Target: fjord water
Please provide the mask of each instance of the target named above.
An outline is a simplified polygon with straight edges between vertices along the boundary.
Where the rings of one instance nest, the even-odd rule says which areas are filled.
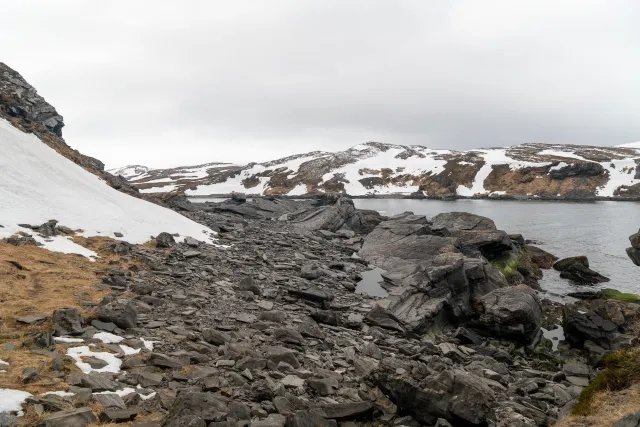
[[[536,245],[562,258],[577,255],[587,255],[591,268],[610,278],[610,282],[595,286],[577,286],[560,277],[554,270],[545,270],[541,286],[551,297],[564,295],[569,292],[602,288],[613,288],[625,292],[640,293],[640,267],[636,267],[626,255],[625,248],[630,246],[628,237],[640,228],[640,204],[633,202],[566,202],[542,201],[462,200],[449,201],[394,199],[355,199],[355,204],[357,208],[376,210],[385,215],[390,216],[409,211],[429,217],[445,212],[468,212],[492,218],[497,227],[509,233],[520,233],[527,239],[536,240]]]

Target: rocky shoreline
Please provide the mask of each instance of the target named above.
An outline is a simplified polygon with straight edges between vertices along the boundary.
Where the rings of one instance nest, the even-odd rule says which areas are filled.
[[[177,199],[168,203],[189,217],[218,231],[217,247],[189,239],[177,244],[169,234],[158,235],[150,246],[113,241],[105,249],[130,267],[108,269],[99,286],[110,293],[95,308],[95,314],[83,318],[75,308],[59,309],[40,318],[23,320],[50,324],[44,331],[28,334],[22,345],[51,356],[49,367],[32,366],[20,373],[25,383],[53,377],[64,379],[66,392],[26,398],[23,411],[39,414],[38,426],[83,426],[93,422],[124,422],[139,426],[374,426],[549,426],[564,416],[594,375],[603,356],[636,340],[629,332],[640,306],[596,297],[563,307],[543,300],[533,288],[542,268],[550,268],[554,257],[526,244],[523,237],[498,230],[490,219],[469,214],[443,214],[430,219],[408,213],[388,219],[372,211],[357,211],[348,198],[296,202],[278,198],[247,200],[237,197],[227,203],[196,205]],[[382,268],[388,297],[383,299],[353,292],[371,262]],[[564,326],[566,341],[557,346],[542,335],[541,326],[551,329],[556,323]],[[13,425],[22,419],[7,414],[0,416],[0,425]]]
[[[634,202],[640,201],[640,196],[636,197],[625,197],[621,196],[611,197],[592,196],[586,197],[573,197],[565,195],[552,197],[534,195],[530,196],[510,195],[499,195],[477,196],[449,196],[445,197],[418,195],[387,194],[383,195],[346,195],[352,199],[390,199],[405,200],[409,199],[414,200],[439,200],[443,201],[464,200],[483,200],[506,201],[547,201],[570,202],[588,202],[607,201]],[[224,194],[218,194],[189,196],[189,199],[197,203],[199,199],[226,199],[231,198],[238,193],[226,193]],[[294,200],[315,200],[319,195],[301,195],[297,196],[281,195],[277,195],[278,198]],[[261,198],[265,196],[259,194],[243,193],[242,196],[248,198]]]

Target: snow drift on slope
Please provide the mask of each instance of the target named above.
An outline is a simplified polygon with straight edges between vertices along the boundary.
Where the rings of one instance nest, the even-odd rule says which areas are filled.
[[[211,230],[177,213],[146,201],[129,196],[110,187],[98,177],[88,172],[43,143],[34,135],[25,133],[15,128],[7,121],[0,119],[0,223],[0,239],[21,231],[30,232],[17,224],[41,224],[54,218],[62,225],[76,229],[82,229],[81,236],[114,236],[115,231],[125,235],[122,239],[132,243],[144,243],[161,232],[178,233],[181,239],[188,236],[211,243],[214,234]],[[90,251],[61,236],[57,236],[48,241],[38,238],[49,249],[67,253],[80,253],[84,255],[92,255]]]

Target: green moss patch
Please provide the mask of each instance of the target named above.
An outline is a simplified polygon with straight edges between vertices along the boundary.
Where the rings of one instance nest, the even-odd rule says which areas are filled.
[[[613,289],[604,289],[599,292],[603,298],[608,299],[616,300],[625,302],[634,303],[640,304],[640,296],[635,294],[627,293],[623,293]]]

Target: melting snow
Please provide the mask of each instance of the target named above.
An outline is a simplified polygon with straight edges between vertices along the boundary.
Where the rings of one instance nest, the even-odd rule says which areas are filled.
[[[102,395],[115,394],[121,397],[123,397],[136,392],[136,390],[130,387],[129,387],[122,388],[124,389],[113,391],[95,392],[92,394],[97,395]]]
[[[542,155],[546,155],[559,157],[572,158],[585,161],[590,161],[583,157],[571,152],[550,149],[546,149],[546,150],[541,151],[537,154]]]
[[[623,159],[621,160],[613,160],[600,163],[605,169],[609,171],[609,179],[607,183],[596,191],[596,196],[607,197],[613,197],[614,190],[623,185],[629,186],[638,182],[638,180],[634,180],[636,164],[635,159]]]
[[[101,341],[104,343],[109,344],[114,343],[118,343],[124,340],[124,338],[114,334],[107,332],[98,332],[93,335],[93,338]]]
[[[79,347],[69,348],[67,351],[67,355],[74,359],[79,369],[84,373],[89,373],[93,371],[98,372],[105,372],[118,373],[123,362],[113,354],[105,352],[92,352],[88,346],[81,346]],[[102,368],[96,369],[92,368],[88,363],[82,361],[81,357],[93,357],[104,361],[108,363],[108,365]]]
[[[507,164],[511,170],[522,169],[520,168],[535,166],[543,166],[549,164],[548,162],[541,163],[518,161],[506,155],[507,149],[489,149],[487,150],[473,150],[479,153],[483,158],[485,163],[476,174],[471,188],[461,185],[457,187],[457,194],[461,196],[468,197],[481,194],[485,194],[489,191],[483,186],[485,181],[492,171],[494,166]]]
[[[570,166],[568,164],[564,162],[561,162],[557,164],[559,165],[554,166],[549,169],[549,171],[552,171],[559,170],[565,167]]]
[[[25,391],[8,389],[0,388],[0,413],[2,412],[17,413],[18,417],[23,415],[23,413],[21,405],[31,394]]]
[[[144,345],[147,350],[152,351],[154,348],[154,343],[158,342],[160,341],[156,341],[146,340],[144,338],[140,338]]]
[[[135,349],[131,347],[124,345],[120,345],[120,347],[126,356],[127,355],[131,355],[140,353],[141,349]]]
[[[181,239],[188,236],[211,243],[213,232],[177,213],[148,202],[129,196],[110,187],[101,179],[85,170],[46,145],[33,134],[27,134],[15,128],[4,119],[0,119],[0,168],[2,175],[0,182],[0,209],[4,228],[0,228],[0,238],[7,237],[19,231],[31,231],[20,228],[17,224],[26,223],[38,225],[55,218],[62,225],[83,230],[82,236],[113,236],[115,232],[122,232],[126,240],[132,243],[143,243],[161,232],[178,233]],[[45,248],[90,256],[95,254],[63,237],[57,236],[51,239],[41,240]]]

